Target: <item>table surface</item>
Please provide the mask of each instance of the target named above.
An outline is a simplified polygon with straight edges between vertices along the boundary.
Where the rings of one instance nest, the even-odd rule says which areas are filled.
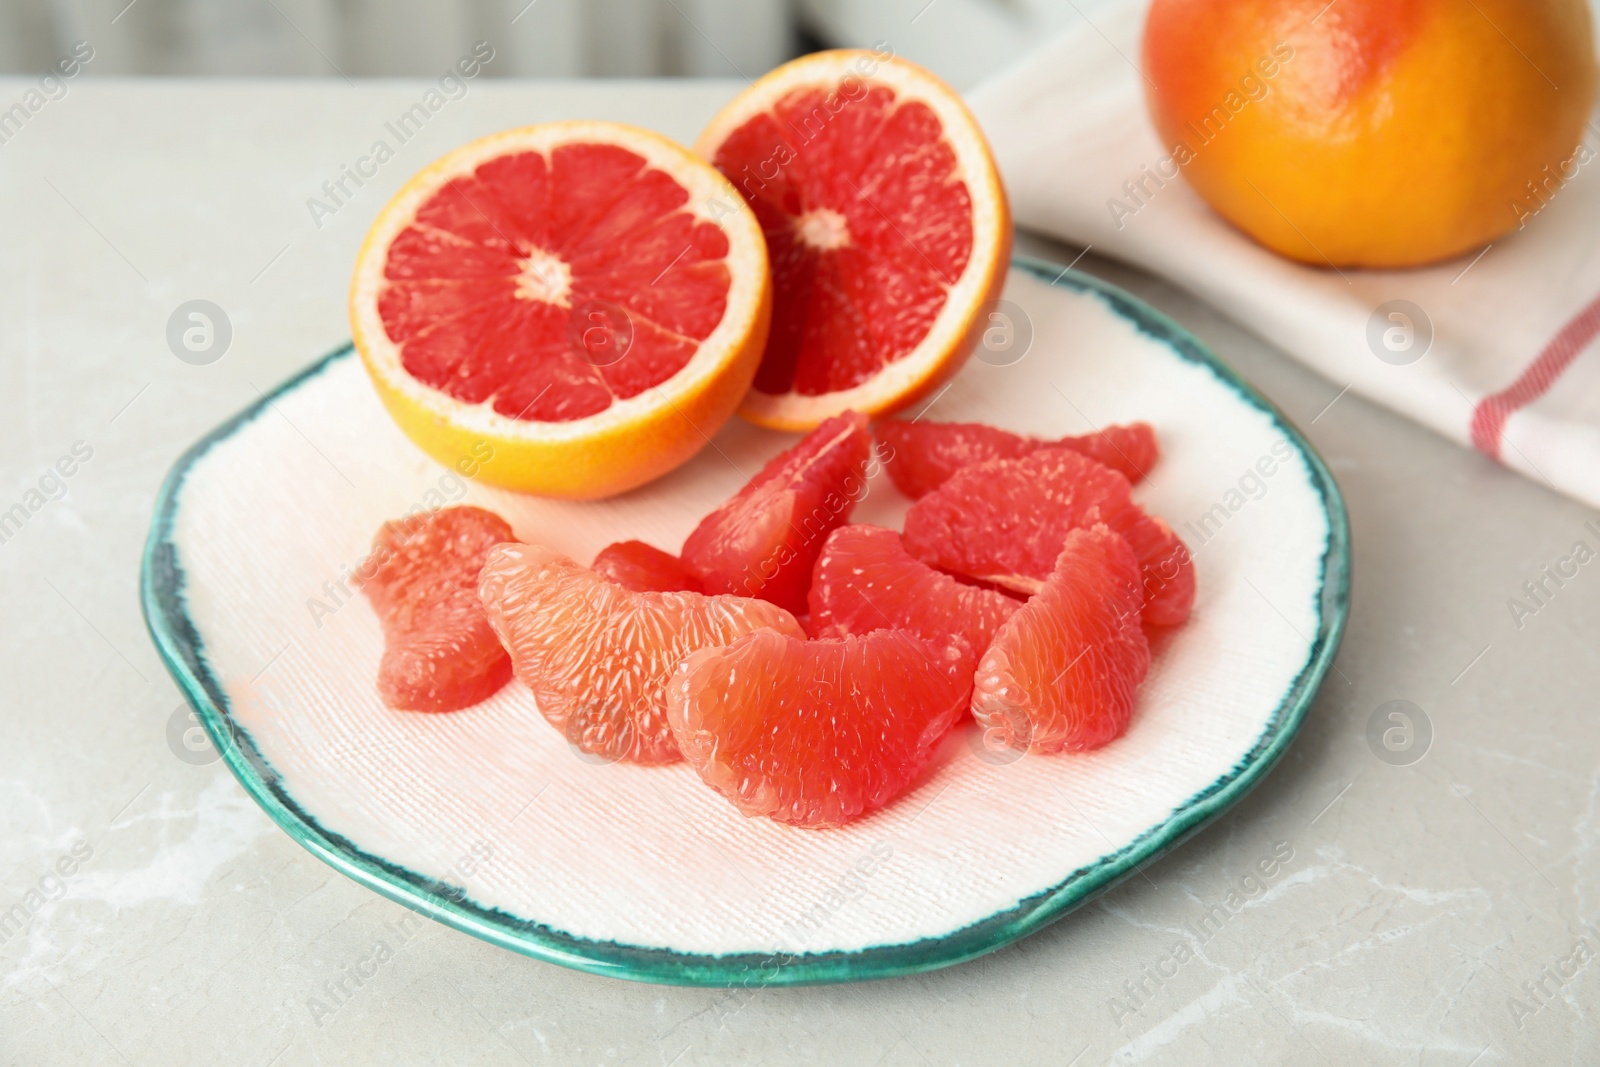
[[[75,82],[0,148],[0,511],[21,500],[75,447],[93,453],[1,548],[0,913],[20,904],[27,925],[0,929],[0,1061],[31,1064],[508,1063],[1239,1063],[1572,1064],[1600,1062],[1597,910],[1600,906],[1600,729],[1594,716],[1600,569],[1584,566],[1519,616],[1508,604],[1581,542],[1600,547],[1590,511],[1338,389],[1172,287],[1091,255],[1078,265],[1128,288],[1194,330],[1305,429],[1344,487],[1354,532],[1353,603],[1348,633],[1329,679],[1287,757],[1251,796],[1198,836],[1047,930],[980,960],[931,974],[862,985],[740,992],[627,984],[529,960],[426,921],[331,871],[270,824],[218,762],[187,762],[168,738],[181,701],[144,632],[138,604],[138,565],[154,494],[171,462],[200,434],[348,336],[343,298],[350,264],[372,214],[409,174],[456,143],[506,126],[574,116],[628,120],[688,141],[738,86],[730,82],[472,84],[333,213],[314,218],[307,205],[425,92],[427,82]],[[169,314],[195,297],[221,305],[234,330],[227,355],[206,367],[181,363],[165,342]],[[1378,707],[1410,700],[1433,735],[1424,757],[1403,765],[1379,759],[1367,729]],[[329,1014],[324,987],[370,956],[380,940],[394,956]],[[1293,853],[1266,890],[1230,897],[1264,857]],[[0,107],[22,97],[31,80],[0,80]],[[1228,919],[1203,939],[1192,926],[1208,911]],[[1070,260],[1077,252],[1023,240],[1023,249]]]

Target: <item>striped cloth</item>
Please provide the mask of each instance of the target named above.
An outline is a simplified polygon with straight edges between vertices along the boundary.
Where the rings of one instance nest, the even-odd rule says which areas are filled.
[[[971,93],[969,100],[993,143],[1020,225],[1143,267],[1188,289],[1330,379],[1329,405],[1317,414],[1294,413],[1303,422],[1337,417],[1336,400],[1353,390],[1592,506],[1600,507],[1600,198],[1600,122],[1593,122],[1556,180],[1560,195],[1530,194],[1521,205],[1507,205],[1522,225],[1480,251],[1434,267],[1409,271],[1332,270],[1299,266],[1264,250],[1219,220],[1178,176],[1171,146],[1161,146],[1147,117],[1138,63],[1143,4],[1132,1],[1101,10]]]

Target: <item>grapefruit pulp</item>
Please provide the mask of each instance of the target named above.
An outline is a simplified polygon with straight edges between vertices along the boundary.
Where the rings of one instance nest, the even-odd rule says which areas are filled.
[[[874,426],[875,437],[889,451],[885,461],[892,480],[903,493],[914,500],[936,488],[962,467],[994,459],[1017,458],[1045,448],[1063,448],[1080,453],[1122,474],[1134,485],[1143,479],[1159,458],[1159,448],[1153,429],[1144,422],[1110,426],[1086,435],[1068,436],[1052,442],[1026,437],[981,423],[929,423],[918,421],[887,420]]]
[[[830,535],[818,559],[808,599],[812,627],[818,637],[861,636],[878,629],[904,630],[925,641],[940,657],[941,665],[969,687],[979,657],[986,651],[996,629],[1021,606],[1020,601],[996,591],[968,586],[910,556],[896,531],[867,524],[841,526]]]
[[[688,592],[632,592],[543,546],[515,544],[494,549],[483,566],[477,588],[490,624],[510,656],[515,675],[532,691],[541,714],[582,752],[606,760],[651,764],[675,761],[680,756],[665,719],[665,687],[671,672],[689,652],[711,645],[722,645],[755,630],[769,628],[798,636],[801,628],[787,612],[762,601],[726,596],[708,597]]]
[[[965,467],[907,509],[903,538],[910,553],[932,566],[1032,594],[1052,575],[1068,532],[1103,522],[1126,541],[1140,563],[1145,623],[1172,627],[1187,619],[1195,593],[1193,565],[1186,546],[1161,519],[1148,516],[1132,499],[1124,476],[1071,450],[1043,449],[1021,458],[996,460]]]
[[[591,568],[599,575],[635,592],[703,591],[700,584],[685,568],[679,558],[644,542],[631,540],[609,544],[595,558]]]
[[[967,703],[968,687],[930,663],[928,648],[915,637],[900,631],[878,630],[861,637],[809,641],[772,631],[750,634],[724,647],[703,649],[685,659],[674,674],[668,692],[668,719],[683,755],[711,787],[730,799],[743,814],[811,828],[838,826],[891,802],[910,787]]]
[[[1002,624],[976,670],[972,712],[979,725],[1008,747],[1040,753],[1093,750],[1122,735],[1131,719],[1137,689],[1148,671],[1149,649],[1141,623],[1140,568],[1129,546],[1104,524],[1069,532],[1054,569],[1040,592]]]
[[[477,596],[478,573],[493,546],[516,539],[509,525],[494,512],[462,505],[384,524],[375,535],[371,552],[356,570],[356,578],[382,624],[386,646],[379,664],[378,691],[383,703],[391,709],[436,712],[456,711],[487,699],[511,679],[511,663],[489,624]]]
[[[847,411],[824,422],[797,444],[773,459],[729,501],[705,517],[685,541],[681,555],[686,568],[699,579],[705,592],[760,597],[797,614],[804,613],[813,566],[830,532],[847,521],[855,504],[866,491],[867,468],[873,451],[866,416]]]

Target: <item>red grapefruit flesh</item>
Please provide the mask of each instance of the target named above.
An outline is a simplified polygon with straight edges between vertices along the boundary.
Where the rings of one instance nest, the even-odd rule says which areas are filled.
[[[386,644],[379,667],[378,692],[385,705],[396,710],[447,712],[475,705],[498,691],[511,677],[511,662],[489,624],[476,593],[480,568],[495,545],[516,540],[510,526],[500,517],[483,509],[464,505],[385,523],[375,536],[371,553],[357,569],[357,580],[380,620]]]
[[[1049,441],[1021,436],[982,423],[939,423],[884,421],[874,427],[875,436],[885,449],[884,462],[895,485],[906,495],[915,500],[936,488],[962,467],[991,460],[1017,458],[1045,448],[1062,448],[1081,453],[1124,475],[1134,485],[1148,473],[1160,456],[1154,431],[1146,422],[1110,426],[1096,432]]]
[[[596,556],[591,568],[599,575],[635,592],[669,592],[680,591],[703,592],[700,583],[687,570],[678,557],[641,541],[631,540],[610,544]]]
[[[1020,601],[995,591],[968,586],[912,557],[905,549],[897,531],[864,524],[842,526],[831,534],[818,560],[809,596],[812,627],[818,637],[860,636],[882,628],[902,630],[917,636],[933,649],[954,649],[957,655],[942,657],[942,665],[969,686],[979,657],[987,649],[995,631],[1020,605]]]
[[[1195,592],[1193,565],[1187,548],[1162,520],[1149,516],[1132,501],[1127,480],[1120,474],[1074,451],[1044,448],[1022,458],[995,460],[965,467],[911,506],[905,518],[904,541],[909,552],[931,566],[1030,593],[1051,576],[1068,532],[1103,522],[1126,540],[1140,562],[1145,622],[1155,626],[1175,626],[1188,618]]]
[[[730,103],[703,132],[695,149],[727,176],[754,211],[767,238],[774,289],[773,322],[761,368],[740,413],[762,425],[802,430],[847,408],[875,414],[898,409],[925,395],[961,367],[977,339],[982,307],[997,296],[1006,274],[1011,236],[1008,204],[984,136],[957,94],[927,71],[885,53],[830,51],[808,55],[767,74]]]
[[[815,562],[830,531],[845,523],[866,488],[866,470],[873,449],[866,416],[847,411],[825,421],[796,445],[773,459],[729,501],[704,518],[686,540],[680,557],[689,571],[699,579],[705,592],[760,597],[799,615],[807,610],[806,595]]]
[[[1093,750],[1124,734],[1132,715],[1138,687],[1148,671],[1149,649],[1141,623],[1140,568],[1129,546],[1103,524],[1069,532],[1053,572],[1040,592],[1000,627],[976,671],[972,712],[981,727],[1004,746],[1044,754]]]
[[[929,650],[919,639],[900,631],[878,630],[861,637],[808,641],[772,632],[752,634],[721,648],[707,648],[688,657],[674,674],[668,693],[668,718],[680,749],[702,778],[748,816],[764,816],[799,827],[838,827],[897,798],[909,788],[967,703],[968,686],[930,663]]]
[[[602,759],[654,764],[680,758],[665,717],[667,680],[680,660],[696,649],[723,644],[765,627],[800,636],[800,627],[788,613],[764,601],[682,592],[632,592],[544,546],[504,545],[490,553],[479,578],[478,591],[491,626],[510,655],[515,675],[531,689],[542,715],[581,751]]]

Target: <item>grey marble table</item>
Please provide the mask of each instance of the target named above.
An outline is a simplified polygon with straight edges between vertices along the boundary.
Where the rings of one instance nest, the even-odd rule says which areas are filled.
[[[1600,566],[1586,565],[1519,620],[1507,605],[1580,540],[1600,548],[1590,511],[1345,393],[1162,282],[1090,256],[1079,265],[1129,288],[1193,329],[1296,420],[1325,455],[1348,497],[1355,540],[1353,616],[1336,666],[1291,751],[1260,788],[1216,824],[1097,901],[1032,938],[962,967],[867,985],[738,993],[625,984],[525,959],[420,919],[331,871],[276,829],[210,755],[183,747],[181,702],[144,633],[137,602],[138,564],[153,496],[167,467],[196,436],[347,336],[343,293],[355,249],[376,208],[414,170],[457,142],[506,126],[579,115],[629,120],[690,140],[735,83],[472,84],[445,102],[375,175],[332,202],[326,189],[431,87],[420,82],[95,82],[78,78],[0,146],[0,504],[41,503],[0,545],[0,717],[0,1062],[21,1064],[576,1063],[1102,1064],[1589,1064],[1600,1062],[1600,850]],[[219,304],[233,327],[227,355],[206,366],[181,363],[165,341],[169,315],[191,298]],[[1391,700],[1414,704],[1415,744],[1399,757],[1368,742],[1369,722]],[[383,941],[393,957],[337,1001],[325,992]],[[25,96],[33,80],[0,80],[0,110]],[[1274,856],[1265,886],[1246,878]],[[1069,260],[1076,250],[1024,245]]]

